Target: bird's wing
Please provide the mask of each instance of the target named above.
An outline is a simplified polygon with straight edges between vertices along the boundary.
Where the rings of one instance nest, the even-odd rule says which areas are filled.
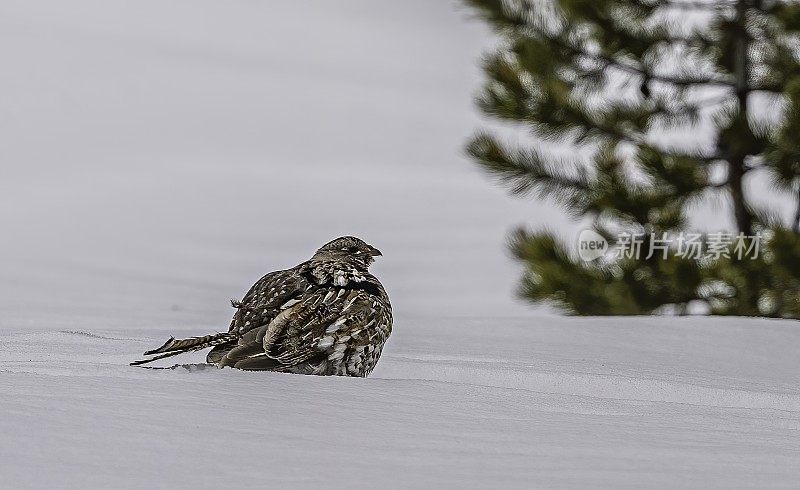
[[[301,274],[295,268],[270,273],[264,276],[255,283],[244,297],[241,302],[232,302],[237,311],[233,317],[229,331],[243,335],[250,330],[269,324],[281,311],[297,303],[302,296],[316,286],[305,276]]]
[[[249,331],[239,339],[238,345],[225,355],[219,365],[241,367],[247,363],[251,369],[256,362],[264,369],[275,369],[292,363],[292,358],[297,361],[303,358],[307,359],[317,353],[309,348],[314,329],[319,327],[326,322],[335,320],[335,312],[330,310],[325,300],[337,293],[330,287],[313,290],[302,296],[298,302],[282,310],[269,322]],[[293,355],[286,355],[285,349],[272,347],[285,344],[299,347],[292,349]],[[301,344],[306,344],[306,348],[299,348]],[[303,333],[297,332],[300,325]]]
[[[302,296],[315,287],[306,275],[302,274],[302,264],[294,268],[273,272],[265,275],[254,284],[241,301],[231,300],[232,304],[237,310],[232,319],[228,332],[240,338],[250,331],[255,330],[270,323],[281,311],[297,303]],[[233,349],[237,347],[237,341],[233,341],[214,347],[207,356],[207,362],[217,364]]]
[[[385,319],[387,312],[391,320],[391,311],[378,297],[363,289],[346,287],[329,287],[320,287],[307,295],[298,303],[284,310],[269,323],[249,332],[240,339],[238,345],[223,358],[221,366],[228,365],[243,369],[289,370],[300,365],[323,366],[328,362],[340,362],[349,349],[363,348],[371,345],[376,323]]]

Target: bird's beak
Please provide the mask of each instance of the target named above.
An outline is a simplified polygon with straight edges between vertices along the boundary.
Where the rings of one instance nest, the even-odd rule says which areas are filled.
[[[378,249],[374,247],[370,247],[370,255],[374,257],[378,256],[382,256],[382,253]]]

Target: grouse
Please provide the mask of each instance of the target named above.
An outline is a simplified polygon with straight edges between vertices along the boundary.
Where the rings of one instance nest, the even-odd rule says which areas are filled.
[[[170,338],[162,347],[143,353],[150,358],[132,362],[131,365],[138,365],[184,353],[212,347],[206,362],[222,367],[304,374],[366,377],[373,371],[392,328],[392,313],[389,298],[381,283],[367,270],[381,251],[355,237],[345,235],[322,246],[311,259],[292,268],[267,274],[255,283],[241,301],[230,301],[237,310],[227,332],[185,339]]]

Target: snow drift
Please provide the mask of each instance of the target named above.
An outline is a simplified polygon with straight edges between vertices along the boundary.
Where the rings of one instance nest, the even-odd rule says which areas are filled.
[[[152,370],[129,367],[126,363],[170,334],[190,334],[198,331],[4,331],[0,337],[1,474],[8,487],[219,486],[357,487],[426,485],[469,486],[707,486],[744,487],[794,485],[800,478],[800,389],[796,351],[800,334],[795,322],[726,318],[633,318],[575,319],[538,317],[515,320],[434,320],[399,324],[375,373],[370,379],[328,378],[209,369]],[[199,353],[177,359],[188,363],[203,360]]]

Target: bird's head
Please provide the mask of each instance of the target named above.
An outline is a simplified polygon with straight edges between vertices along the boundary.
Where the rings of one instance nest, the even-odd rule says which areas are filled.
[[[312,257],[312,261],[324,261],[343,262],[353,266],[357,269],[365,271],[374,261],[376,256],[382,255],[379,250],[360,239],[352,236],[343,236],[335,239],[322,246]]]

